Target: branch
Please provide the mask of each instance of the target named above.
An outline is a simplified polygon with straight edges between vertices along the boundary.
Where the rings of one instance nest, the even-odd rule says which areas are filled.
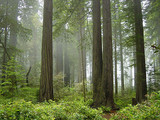
[[[74,12],[78,7],[80,4],[81,0],[79,0],[78,4],[76,4],[72,12],[71,13],[64,21],[60,26],[61,27],[59,27],[53,32],[60,30],[62,27],[63,26],[69,21],[72,16]]]
[[[28,76],[31,70],[31,66],[30,66],[28,71],[26,75],[27,76]]]
[[[26,82],[28,86],[29,80],[28,82],[28,77],[30,73],[31,69],[31,66],[30,66],[28,71],[26,75]]]

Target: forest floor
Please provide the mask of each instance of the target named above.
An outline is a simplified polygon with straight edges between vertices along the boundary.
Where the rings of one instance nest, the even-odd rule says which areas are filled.
[[[115,114],[116,114],[116,110],[111,110],[110,113],[106,113],[103,115],[102,116],[102,117],[107,119],[108,120]]]

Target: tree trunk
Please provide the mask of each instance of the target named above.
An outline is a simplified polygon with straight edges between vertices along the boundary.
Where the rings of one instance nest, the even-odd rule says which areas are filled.
[[[115,62],[115,95],[119,94],[118,93],[118,86],[117,73],[117,22],[115,22],[114,31],[114,46],[115,44],[114,49],[114,54],[115,52],[114,56],[115,54],[115,60],[114,58]],[[116,1],[114,1],[115,7],[114,5],[114,10],[115,14],[114,19],[117,20],[117,14]]]
[[[15,49],[17,44],[17,31],[16,26],[18,22],[17,23],[18,12],[18,8],[19,0],[15,0],[14,5],[14,7],[12,11],[12,17],[11,17],[14,22],[14,23],[11,24],[10,29],[10,39],[9,44],[11,47],[11,48]],[[12,56],[15,55],[14,51],[13,53],[12,51]]]
[[[65,86],[70,86],[70,65],[68,53],[68,46],[66,42],[66,44],[64,54],[64,82]]]
[[[132,73],[133,72],[132,69],[133,71],[132,67],[131,65],[130,69],[130,81],[129,82],[131,91],[132,93],[133,88],[132,81],[133,83],[133,79],[131,78],[133,78]],[[132,61],[132,56],[129,57],[131,58],[130,61],[130,65],[132,64],[131,60]]]
[[[137,77],[137,70],[136,57],[136,48],[137,47],[133,46],[133,51],[134,65],[134,90],[136,91]]]
[[[90,66],[90,84],[93,84],[92,77],[92,55],[89,55],[89,59],[90,63],[89,62]],[[90,52],[90,51],[89,50],[89,52]]]
[[[18,23],[17,17],[18,19],[18,8],[19,0],[15,0],[14,2],[14,6],[12,6],[13,8],[12,9],[12,13],[11,18],[14,22],[10,25],[10,39],[9,43],[11,50],[10,49],[11,53],[10,51],[12,57],[14,57],[14,61],[16,56],[16,51],[15,51],[17,44],[17,28],[16,27]],[[10,77],[12,80],[13,87],[14,85],[17,86],[17,79],[15,74],[13,75],[10,76]],[[12,69],[13,72],[15,72],[15,69]]]
[[[108,107],[114,107],[113,90],[113,67],[112,50],[112,36],[111,19],[110,2],[110,0],[103,0],[103,70],[102,77],[103,87],[105,95],[105,99],[104,104],[105,105]]]
[[[93,56],[92,69],[92,73],[93,89],[93,104],[95,107],[99,107],[102,103],[102,89],[101,85],[102,79],[102,52],[101,35],[101,22],[100,5],[100,1],[98,0],[93,0]]]
[[[2,69],[2,74],[5,74],[6,67],[5,66],[7,62],[7,52],[6,54],[7,50],[6,52],[7,48],[7,43],[8,29],[8,22],[6,22],[5,26],[5,30],[4,43],[4,48],[3,55],[3,59],[2,66],[3,64]],[[7,9],[8,5],[8,0],[7,0],[6,7],[6,17],[5,15],[7,21],[8,18],[8,7]],[[5,80],[5,76],[2,76],[2,84]],[[1,42],[2,42],[2,41],[1,40]]]
[[[60,74],[58,73],[63,73],[63,49],[61,41],[58,41],[57,39],[56,44],[56,75]]]
[[[119,29],[120,43],[120,54],[121,68],[121,93],[123,97],[124,95],[124,70],[123,57],[123,52],[122,39],[122,34],[121,25],[121,21],[120,19],[119,25]]]
[[[81,45],[80,44],[78,50],[78,59],[79,57],[78,63],[78,67],[79,65],[78,70],[78,83],[81,83],[82,81],[82,69],[81,71],[82,66],[81,68],[82,62],[81,64],[82,60],[81,56],[82,58],[81,53],[81,47],[80,49]],[[81,43],[81,40],[80,29],[77,36],[79,37],[77,37],[78,39],[79,44]]]
[[[117,72],[117,45],[116,38],[114,42],[115,42],[115,95],[118,95],[118,85]]]
[[[73,87],[74,87],[75,79],[75,70],[76,68],[74,62],[72,65],[72,77],[70,86]]]
[[[85,15],[84,8],[84,1],[81,7],[80,18],[80,43],[81,57],[81,66],[82,80],[83,88],[83,92],[84,102],[86,98],[86,87],[85,83],[86,79],[86,52],[85,37],[85,26],[84,28],[85,24],[85,18],[84,13]]]
[[[135,17],[135,26],[136,42],[136,55],[137,71],[137,79],[136,94],[136,98],[138,103],[140,103],[147,98],[145,96],[147,93],[146,76],[145,60],[144,45],[144,41],[143,24],[142,18],[141,1],[139,0],[134,0]]]
[[[29,84],[29,75],[31,71],[31,68],[33,67],[30,66],[28,71],[26,75],[26,79],[27,87]]]
[[[82,78],[83,90],[84,102],[86,98],[86,96],[85,91],[86,93],[85,86],[85,69],[84,62],[85,64],[84,59],[84,55],[82,43],[83,43],[82,32],[82,30],[80,30],[81,32],[81,41],[80,39],[81,43],[79,44],[81,44],[80,48],[81,46],[81,68]],[[82,28],[81,27],[81,29],[82,29]]]
[[[158,69],[160,72],[160,53],[159,51],[158,58]],[[160,34],[157,39],[158,46],[160,46]],[[159,27],[159,32],[157,33],[160,33],[160,29]]]
[[[42,53],[41,70],[40,87],[40,100],[41,102],[45,100],[49,101],[47,100],[51,99],[54,100],[53,91],[53,63],[52,46],[52,15],[53,5],[52,0],[44,0],[44,5],[43,22],[43,28],[42,45]]]

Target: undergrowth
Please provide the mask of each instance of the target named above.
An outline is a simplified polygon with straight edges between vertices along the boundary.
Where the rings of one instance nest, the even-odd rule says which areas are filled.
[[[56,102],[52,101],[40,103],[37,102],[38,98],[38,87],[21,87],[23,88],[19,88],[17,93],[14,97],[10,98],[6,97],[7,96],[0,95],[0,120],[54,120],[104,120],[106,119],[102,117],[103,112],[110,112],[111,108],[107,108],[104,106],[102,106],[98,109],[94,109],[89,106],[91,106],[93,102],[92,98],[92,94],[91,92],[87,92],[87,98],[85,102],[84,101],[82,92],[77,91],[75,88],[63,88],[63,93],[59,91],[59,99],[57,96]],[[148,100],[141,104],[134,106],[131,105],[131,99],[134,95],[135,93],[121,97],[119,96],[115,98],[116,105],[120,108],[122,109],[115,114],[111,119],[112,120],[159,120],[160,118],[160,92],[155,92],[150,96],[148,96]]]
[[[136,106],[132,106],[131,104],[117,112],[117,114],[112,117],[111,120],[160,120],[160,90],[159,92],[155,93],[157,92],[151,93],[153,94],[149,97],[147,98],[149,99],[141,104],[137,104]]]
[[[103,112],[101,108],[99,109],[94,109],[90,107],[93,101],[89,98],[84,102],[83,96],[80,92],[76,92],[73,88],[69,89],[70,88],[65,88],[67,93],[68,94],[62,98],[64,99],[60,99],[56,101],[52,101],[40,103],[36,102],[37,101],[37,97],[36,93],[38,90],[38,88],[35,88],[25,87],[20,89],[17,95],[13,98],[5,98],[5,97],[1,95],[0,102],[0,119],[5,120],[53,120],[103,120],[105,119],[101,116]]]
[[[57,103],[53,101],[45,102],[44,103],[32,104],[32,102],[27,102],[23,100],[17,100],[19,101],[10,102],[6,104],[1,104],[0,107],[0,118],[3,120],[33,120],[31,119],[38,120],[103,120],[103,119],[100,114],[102,114],[102,110],[93,109],[88,106],[83,102],[79,101],[69,102],[65,102],[67,101]]]

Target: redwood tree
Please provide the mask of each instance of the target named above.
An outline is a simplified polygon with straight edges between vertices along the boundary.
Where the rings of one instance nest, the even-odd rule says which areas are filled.
[[[113,68],[112,51],[112,36],[111,19],[110,2],[110,0],[103,0],[103,6],[102,4],[103,8],[103,70],[102,77],[104,92],[105,94],[104,105],[111,107],[115,106],[114,105],[113,94]]]
[[[141,4],[141,0],[134,0],[135,17],[135,26],[136,42],[136,60],[137,68],[136,72],[137,70],[136,87],[136,96],[137,102],[141,103],[144,99],[145,101],[145,96],[147,93],[146,76],[145,60],[144,45],[144,39],[143,26],[142,15]]]
[[[40,100],[41,102],[45,100],[54,99],[53,92],[53,64],[52,47],[52,11],[53,7],[52,0],[44,0],[44,5],[43,22],[43,27],[42,44],[42,51],[41,66],[41,70],[40,87]]]
[[[93,91],[93,102],[95,107],[99,107],[102,103],[102,93],[101,95],[102,91],[101,83],[102,81],[102,53],[101,36],[101,23],[100,18],[101,20],[100,7],[100,0],[93,0],[93,58],[92,67],[93,65],[92,69]]]

